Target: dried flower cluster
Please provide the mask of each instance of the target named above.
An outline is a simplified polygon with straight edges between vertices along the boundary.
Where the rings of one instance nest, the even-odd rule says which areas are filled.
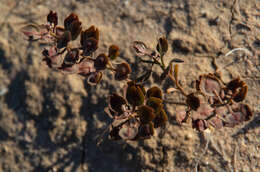
[[[63,73],[68,74],[78,74],[84,76],[88,79],[88,83],[94,85],[100,82],[102,75],[102,71],[106,69],[111,70],[114,74],[114,78],[119,81],[127,79],[131,71],[130,65],[125,62],[118,64],[114,67],[111,61],[119,56],[119,47],[115,45],[110,46],[107,55],[106,53],[102,53],[95,57],[94,56],[94,52],[98,49],[99,37],[99,30],[95,26],[91,26],[85,30],[82,29],[82,24],[76,14],[72,13],[67,17],[65,18],[63,26],[58,26],[58,17],[56,12],[51,11],[47,17],[47,24],[38,25],[30,24],[22,28],[22,32],[27,36],[30,41],[45,41],[48,46],[42,51],[43,59],[49,67],[57,70]],[[80,46],[76,47],[72,47],[72,41],[75,41],[80,35]]]
[[[138,41],[133,42],[133,47],[141,62],[149,64],[151,67],[140,76],[133,80],[128,79],[131,70],[130,65],[125,62],[115,65],[111,62],[119,56],[119,48],[115,45],[111,45],[107,53],[102,53],[94,57],[94,53],[98,49],[99,37],[99,30],[94,25],[85,30],[82,29],[82,24],[76,14],[72,13],[64,20],[63,26],[58,26],[58,17],[56,12],[51,11],[47,17],[47,24],[37,25],[30,24],[22,28],[22,32],[27,36],[29,41],[41,40],[46,42],[47,46],[42,52],[43,60],[49,67],[67,74],[78,74],[87,78],[89,84],[95,85],[100,82],[102,76],[102,72],[106,69],[114,73],[114,79],[125,83],[123,96],[116,93],[111,94],[108,99],[108,107],[104,110],[114,121],[108,128],[108,132],[109,138],[116,140],[136,140],[149,138],[155,134],[155,129],[166,125],[168,118],[163,105],[164,99],[162,90],[156,86],[151,87],[146,91],[143,85],[145,81],[149,79],[153,70],[153,66],[158,65],[162,71],[160,79],[163,80],[167,77],[173,81],[177,90],[186,97],[186,102],[183,104],[187,107],[180,111],[176,110],[176,119],[179,123],[190,122],[193,128],[199,131],[203,131],[208,128],[214,128],[219,129],[223,127],[232,127],[243,122],[251,119],[253,114],[248,105],[241,102],[246,98],[248,87],[245,82],[237,78],[225,83],[219,74],[205,74],[196,79],[196,90],[188,94],[186,92],[179,83],[178,72],[179,68],[178,63],[184,63],[182,59],[173,58],[168,65],[165,64],[164,57],[168,50],[168,43],[166,38],[162,37],[158,39],[158,43],[154,49],[149,48],[145,43]],[[76,40],[80,35],[80,46],[74,48],[71,42]],[[166,92],[170,93],[172,88]],[[143,59],[148,57],[148,60]]]

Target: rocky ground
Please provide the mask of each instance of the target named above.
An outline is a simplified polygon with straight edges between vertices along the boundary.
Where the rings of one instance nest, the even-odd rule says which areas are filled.
[[[179,172],[194,171],[197,161],[199,165],[198,171],[213,172],[231,171],[252,172],[260,171],[260,36],[260,0],[149,0],[145,1],[137,0],[68,0],[64,1],[54,0],[0,0],[0,148],[0,171],[6,172],[53,171],[127,172],[142,171],[160,171]],[[71,12],[77,13],[83,23],[84,29],[94,24],[101,30],[99,52],[104,52],[112,44],[120,45],[120,57],[117,61],[128,61],[134,70],[133,75],[142,72],[144,66],[138,62],[131,47],[133,41],[137,40],[142,41],[151,47],[155,47],[158,37],[165,35],[170,44],[166,62],[170,61],[174,56],[182,59],[186,62],[180,65],[180,80],[187,90],[191,90],[194,84],[190,82],[201,74],[215,71],[208,56],[218,56],[217,62],[223,69],[223,78],[227,80],[239,76],[248,84],[249,88],[246,102],[251,106],[254,113],[253,119],[249,122],[234,128],[225,128],[211,133],[210,142],[204,156],[201,157],[205,149],[205,141],[202,136],[192,129],[190,125],[179,126],[175,120],[175,112],[176,106],[165,104],[169,118],[166,128],[157,136],[149,140],[133,142],[116,142],[105,140],[100,146],[96,146],[96,138],[111,121],[102,110],[107,106],[106,97],[113,91],[120,91],[122,83],[112,80],[112,76],[109,72],[105,73],[104,78],[99,85],[90,87],[82,77],[74,75],[64,75],[48,68],[42,61],[41,52],[42,46],[35,42],[27,43],[19,29],[27,23],[46,23],[46,16],[51,9],[58,12],[60,22]],[[227,57],[223,56],[233,48],[247,48],[249,53],[239,52]],[[158,85],[157,81],[158,75],[153,73],[153,77],[145,85]],[[173,84],[168,80],[160,86],[165,90]],[[167,98],[179,99],[176,93],[167,96]]]

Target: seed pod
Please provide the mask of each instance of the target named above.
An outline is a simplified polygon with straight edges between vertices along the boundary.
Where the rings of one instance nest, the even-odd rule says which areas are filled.
[[[92,26],[87,29],[86,30],[81,32],[81,37],[80,42],[83,47],[85,46],[86,39],[87,40],[90,38],[92,38],[96,40],[98,44],[99,38],[99,31],[97,27],[96,29],[96,27],[92,25]]]
[[[147,98],[154,97],[156,97],[162,99],[162,92],[160,88],[155,86],[153,87],[149,89],[148,88],[147,94]]]
[[[106,69],[106,64],[107,66],[109,59],[108,61],[108,57],[104,54],[100,54],[95,60],[94,63],[94,67],[98,70],[102,70]]]
[[[64,26],[66,30],[70,30],[71,24],[75,21],[79,21],[79,20],[78,16],[74,13],[72,13],[67,17],[65,18],[64,22]]]
[[[196,111],[199,107],[200,106],[200,102],[199,98],[194,95],[194,93],[192,93],[188,95],[186,101],[186,102],[190,108]]]
[[[71,33],[72,39],[73,40],[77,39],[78,35],[79,35],[82,29],[81,22],[79,21],[73,21],[70,26],[70,29],[69,29]]]
[[[72,13],[64,20],[64,24],[65,30],[67,30],[71,32],[71,39],[74,40],[77,38],[80,33],[82,29],[81,22],[79,20],[78,16],[76,14]]]
[[[76,47],[75,49],[73,49],[67,52],[66,56],[65,57],[63,62],[63,66],[71,66],[75,64],[79,59],[79,51]]]
[[[47,22],[51,23],[52,24],[53,23],[55,27],[58,23],[58,19],[57,14],[58,13],[51,11],[50,12],[47,16]]]
[[[144,98],[145,98],[143,90],[141,86],[136,84],[132,81],[130,82],[128,82],[128,86],[126,92],[126,98],[129,103],[130,104],[134,106],[139,106],[143,104],[144,102]]]
[[[237,91],[235,90],[238,89],[240,86],[241,88],[244,84],[245,83],[238,78],[235,79],[231,80],[227,85],[227,89],[231,90],[233,92]]]
[[[68,42],[72,41],[71,40],[71,32],[69,31],[65,31],[62,36],[58,39],[57,46],[57,48],[61,49],[62,48],[67,46]]]
[[[239,102],[244,100],[247,94],[248,88],[248,87],[249,86],[245,85],[238,91],[239,92],[235,94],[233,98],[234,101]]]
[[[154,120],[154,127],[156,128],[161,127],[167,124],[165,123],[168,121],[168,117],[164,109],[160,109],[162,110],[160,112],[156,114],[156,118]]]
[[[94,85],[95,85],[99,83],[102,77],[102,72],[93,72],[95,73],[91,73],[88,78],[87,82],[89,83],[87,84]]]
[[[145,124],[151,122],[156,116],[154,112],[153,108],[150,107],[146,105],[143,105],[139,107],[137,112],[140,117],[140,120],[142,124]]]
[[[232,97],[234,101],[239,102],[244,100],[247,94],[248,88],[248,87],[244,81],[242,81],[238,78],[235,79],[231,81],[227,84],[227,88],[225,89],[230,90],[231,90],[233,94],[232,93]]]
[[[96,39],[92,38],[87,38],[89,39],[85,40],[83,47],[83,51],[84,55],[88,56],[92,53],[96,51],[98,47],[98,41]]]
[[[124,62],[124,63],[119,64],[117,65],[115,75],[114,74],[115,80],[117,80],[119,81],[127,79],[129,74],[131,73],[131,69],[129,65],[129,64]]]
[[[119,47],[115,45],[111,45],[109,48],[109,53],[108,57],[112,60],[116,59],[119,55]]]
[[[155,97],[151,97],[147,100],[146,105],[148,105],[148,106],[153,108],[155,112],[156,113],[160,112],[163,106],[162,101],[162,99]]]
[[[115,93],[113,93],[113,94],[109,96],[109,106],[110,110],[111,110],[120,114],[123,113],[122,106],[126,104],[126,100],[121,96]]]
[[[159,37],[158,43],[156,47],[157,51],[161,54],[165,54],[168,50],[168,42],[166,38],[165,37],[161,37],[160,39]]]

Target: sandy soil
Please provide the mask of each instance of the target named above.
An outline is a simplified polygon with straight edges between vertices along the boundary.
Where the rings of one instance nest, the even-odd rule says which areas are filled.
[[[199,162],[199,171],[210,172],[234,171],[249,172],[255,172],[260,171],[260,65],[260,0],[150,0],[145,1],[137,0],[68,0],[64,1],[52,0],[36,0],[10,1],[0,0],[0,148],[0,171],[6,172],[53,171],[80,171],[100,172],[109,171],[113,172],[158,171],[172,172],[195,171],[195,163]],[[101,31],[99,52],[104,52],[112,44],[118,44],[121,49],[119,61],[125,60],[131,63],[134,70],[133,76],[143,71],[144,66],[138,62],[131,47],[132,41],[139,40],[145,42],[148,46],[154,47],[159,36],[166,35],[170,45],[166,61],[170,61],[172,57],[177,57],[182,59],[186,62],[180,66],[180,77],[182,84],[187,86],[188,90],[194,89],[191,81],[200,74],[214,71],[209,58],[197,57],[224,54],[234,48],[242,47],[251,51],[248,55],[242,52],[226,57],[222,55],[216,60],[220,67],[226,66],[223,75],[226,80],[239,75],[250,86],[246,101],[252,108],[254,112],[254,118],[248,123],[232,128],[225,128],[211,134],[211,141],[204,156],[199,158],[204,151],[205,143],[202,136],[195,131],[189,126],[179,126],[175,120],[175,112],[176,106],[166,104],[169,122],[161,134],[149,140],[134,142],[118,142],[106,141],[97,148],[95,139],[111,121],[103,112],[106,102],[106,97],[113,91],[120,91],[121,83],[112,80],[112,75],[108,72],[99,86],[90,87],[82,77],[73,75],[66,76],[50,69],[42,63],[41,51],[42,46],[35,42],[31,43],[26,42],[19,30],[24,24],[32,22],[37,23],[44,23],[49,10],[54,10],[58,12],[60,23],[71,12],[78,13],[85,29],[94,23]],[[156,79],[158,75],[154,74],[152,79],[148,81],[146,85],[157,85]],[[160,86],[165,89],[171,86],[172,82],[166,81]],[[178,99],[177,94],[167,95],[167,98]],[[231,65],[225,66],[232,62],[236,62]]]

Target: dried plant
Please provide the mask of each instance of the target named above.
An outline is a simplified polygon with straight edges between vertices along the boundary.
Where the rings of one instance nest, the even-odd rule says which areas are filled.
[[[142,63],[150,64],[150,68],[145,71],[142,75],[133,80],[129,80],[129,75],[132,71],[130,65],[125,62],[118,64],[114,64],[111,62],[119,56],[119,47],[115,45],[111,45],[107,53],[102,53],[96,56],[94,54],[98,48],[99,40],[99,30],[94,25],[84,30],[80,21],[77,15],[73,13],[66,17],[63,26],[58,26],[58,17],[56,12],[51,11],[47,17],[47,24],[38,25],[30,24],[22,28],[22,32],[26,35],[29,41],[43,41],[48,45],[42,52],[44,62],[51,68],[66,74],[78,74],[86,77],[89,84],[93,85],[98,84],[101,80],[104,70],[110,70],[114,75],[114,79],[124,83],[123,94],[113,93],[108,96],[108,107],[103,110],[113,119],[112,124],[108,126],[104,133],[108,133],[109,138],[115,140],[135,140],[151,138],[154,134],[156,129],[166,125],[168,118],[163,103],[166,102],[163,95],[163,91],[158,86],[153,86],[146,91],[143,83],[149,79],[153,71],[153,67],[156,65],[160,67],[162,71],[160,75],[161,81],[168,77],[174,82],[175,87],[167,90],[168,95],[173,90],[178,90],[186,99],[185,103],[175,103],[185,105],[185,109],[176,111],[176,119],[180,124],[190,122],[192,127],[198,131],[202,132],[207,129],[219,129],[223,127],[232,127],[252,118],[253,114],[249,106],[243,102],[247,95],[248,87],[245,82],[238,78],[233,79],[226,83],[222,80],[221,75],[217,72],[208,74],[204,74],[195,79],[196,83],[196,90],[189,93],[180,85],[179,71],[179,67],[178,63],[185,63],[180,59],[174,58],[166,65],[164,59],[168,50],[168,43],[165,37],[159,38],[157,44],[154,49],[150,48],[144,43],[136,40],[133,44],[134,50]],[[79,36],[80,38],[79,47],[73,47],[72,41],[76,41]],[[100,135],[99,142],[102,141],[104,135]],[[144,60],[146,56],[150,60]]]

